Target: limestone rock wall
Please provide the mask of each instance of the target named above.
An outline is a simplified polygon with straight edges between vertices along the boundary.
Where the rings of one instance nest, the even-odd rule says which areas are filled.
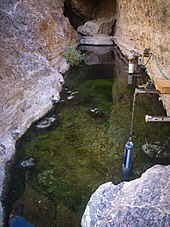
[[[63,79],[61,73],[65,72],[69,67],[64,58],[65,41],[70,39],[75,46],[79,38],[70,24],[68,18],[63,16],[64,4],[64,0],[28,0],[1,0],[0,3],[0,87],[0,197],[2,200],[2,190],[5,174],[4,169],[7,163],[11,158],[14,153],[16,140],[26,131],[33,121],[37,120],[49,110],[53,106],[51,99],[52,95],[56,95],[59,99],[59,93],[62,87]],[[12,133],[16,128],[20,133],[17,138],[13,138]],[[0,203],[0,226],[2,226],[3,215]]]
[[[66,0],[65,3],[66,5],[72,9],[75,13],[76,14],[82,18],[84,18],[86,21],[91,19],[92,18],[92,14],[95,7],[96,1],[97,0],[86,1],[88,0]]]
[[[118,0],[117,21],[115,35],[115,41],[125,55],[129,56],[129,51],[134,49],[142,53],[143,53],[144,48],[150,48],[151,52],[154,54],[151,59],[147,65],[148,75],[156,81],[158,79],[166,79],[167,76],[170,80],[170,60],[169,56],[170,50],[170,1],[164,0],[158,1],[146,0],[142,1],[134,0],[131,1],[127,0]],[[168,115],[170,115],[170,95],[163,95],[162,98]],[[147,63],[147,57],[144,62]]]
[[[118,226],[122,226],[126,227],[131,226],[135,227],[142,226],[157,226],[162,227],[170,225],[170,212],[169,208],[170,204],[169,198],[170,182],[170,166],[166,166],[156,165],[148,170],[143,174],[141,178],[128,182],[123,182],[119,185],[115,185],[111,182],[106,183],[102,185],[94,192],[89,201],[84,213],[82,220],[81,227],[89,227]]]

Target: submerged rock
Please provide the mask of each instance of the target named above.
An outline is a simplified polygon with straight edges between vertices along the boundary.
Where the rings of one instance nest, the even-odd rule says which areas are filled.
[[[69,100],[70,100],[74,98],[76,96],[71,95],[66,98]]]
[[[66,98],[69,100],[74,99],[76,94],[78,94],[78,91],[68,91],[67,93],[71,94]]]
[[[49,128],[47,127],[51,126],[51,124],[57,119],[54,117],[50,117],[46,118],[40,121],[36,126],[38,128],[42,128],[40,129],[45,128]]]
[[[19,168],[27,169],[31,168],[35,166],[35,158],[34,157],[30,157],[26,159],[20,162],[22,163],[19,164]]]
[[[166,148],[168,147],[165,147],[159,144],[149,144],[147,143],[142,145],[142,149],[146,155],[150,157],[150,158],[159,159],[166,159],[164,158],[170,159],[170,154],[167,149],[166,151]]]
[[[91,197],[88,203],[82,218],[82,227],[91,227],[96,226],[100,227],[109,226],[131,226],[135,227],[144,226],[170,226],[170,203],[169,196],[170,186],[169,182],[170,176],[170,165],[166,166],[157,165],[147,170],[139,179],[128,182],[123,182],[115,186],[111,181],[100,186],[94,193]]]
[[[95,109],[91,109],[89,112],[90,115],[94,118],[104,118],[105,116],[103,112],[99,109],[97,108],[93,108]]]
[[[17,139],[21,133],[20,129],[16,128],[12,130],[11,133],[12,137],[15,139]]]
[[[58,103],[60,99],[60,96],[58,95],[52,95],[51,100],[52,101],[55,103]]]

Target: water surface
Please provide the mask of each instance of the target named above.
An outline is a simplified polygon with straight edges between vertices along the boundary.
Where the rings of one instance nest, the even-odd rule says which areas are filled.
[[[73,67],[65,76],[66,81],[61,96],[61,101],[43,118],[52,117],[57,118],[48,129],[38,129],[36,126],[38,122],[36,122],[22,139],[17,143],[17,151],[14,163],[11,170],[11,183],[9,189],[8,197],[5,202],[6,210],[10,212],[12,206],[20,202],[24,203],[25,208],[23,216],[37,227],[43,226],[46,227],[59,226],[63,227],[80,226],[81,217],[88,201],[92,193],[102,184],[111,180],[116,184],[122,181],[121,176],[123,158],[123,152],[125,144],[129,138],[133,93],[135,88],[127,86],[127,61],[114,46],[109,52],[105,51],[104,47],[99,47],[93,58],[93,50],[82,49],[86,54],[86,64],[84,63],[78,67]],[[146,123],[144,120],[145,115],[166,115],[156,95],[149,95],[138,95],[136,100],[134,124],[133,137],[134,146],[133,161],[131,180],[139,177],[148,168],[161,161],[159,160],[151,160],[142,152],[142,146],[145,142],[164,144],[169,134],[169,129],[168,124],[156,123]],[[30,156],[35,157],[36,163],[35,167],[26,171],[18,168],[20,161]],[[137,84],[143,84],[147,79],[146,75],[138,78]],[[169,149],[169,144],[166,145],[167,149]],[[166,159],[162,161],[166,164]]]

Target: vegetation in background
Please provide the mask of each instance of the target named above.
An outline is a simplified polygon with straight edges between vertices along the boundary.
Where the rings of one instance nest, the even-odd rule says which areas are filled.
[[[75,65],[79,65],[82,62],[83,58],[83,54],[78,50],[73,47],[70,41],[69,41],[67,42],[66,43],[66,47],[64,57],[65,55],[66,60],[71,66]]]

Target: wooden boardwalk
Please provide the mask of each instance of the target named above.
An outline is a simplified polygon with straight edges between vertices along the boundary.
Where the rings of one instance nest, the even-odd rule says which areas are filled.
[[[162,94],[170,94],[170,80],[156,80],[155,83],[156,90],[160,90],[158,91]]]

